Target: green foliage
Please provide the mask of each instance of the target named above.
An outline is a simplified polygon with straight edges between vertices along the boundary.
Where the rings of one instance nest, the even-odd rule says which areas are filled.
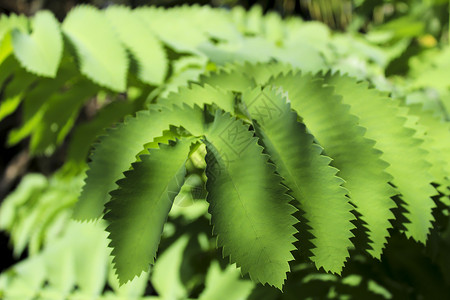
[[[259,88],[243,94],[243,102],[246,106],[251,119],[253,119],[257,134],[282,178],[285,185],[289,187],[293,197],[299,201],[295,205],[304,212],[314,238],[313,243],[315,247],[312,251],[313,255],[312,259],[316,264],[318,268],[322,267],[327,271],[340,273],[344,263],[349,254],[347,250],[352,245],[349,239],[354,235],[349,231],[355,227],[350,222],[355,217],[349,212],[352,208],[346,196],[347,190],[342,187],[343,180],[335,175],[338,170],[329,166],[331,159],[322,155],[323,148],[313,142],[314,137],[308,133],[305,127],[302,123],[297,122],[298,117],[282,97],[273,90],[266,88],[261,92]],[[346,245],[346,247],[336,247],[336,245]]]
[[[8,299],[79,299],[85,297],[104,299],[219,299],[232,290],[227,299],[289,299],[298,295],[335,298],[341,295],[392,298],[396,289],[384,281],[362,278],[354,264],[383,258],[400,233],[420,243],[445,245],[437,249],[448,249],[450,148],[448,118],[448,84],[445,80],[448,50],[426,50],[410,63],[408,78],[385,78],[395,60],[405,56],[413,39],[425,33],[414,16],[377,27],[366,36],[355,33],[333,33],[320,23],[291,19],[284,20],[275,14],[263,15],[261,8],[224,10],[197,6],[166,9],[150,7],[134,9],[113,5],[103,10],[84,5],[73,9],[61,24],[46,10],[29,19],[13,15],[0,17],[0,121],[20,110],[22,125],[8,132],[8,145],[16,145],[28,137],[32,157],[51,156],[60,145],[67,150],[64,166],[49,179],[39,174],[29,174],[1,206],[0,227],[10,233],[16,256],[28,249],[29,258],[0,275],[0,295]],[[435,254],[441,265],[447,267],[445,250]],[[158,296],[146,297],[145,286],[153,287]],[[396,30],[402,24],[417,24],[408,30]],[[284,289],[285,294],[252,282]],[[313,288],[318,281],[327,289]],[[220,248],[223,258],[217,256],[214,248]]]
[[[126,270],[130,273],[125,273],[119,278],[122,283],[126,282],[148,269],[149,264],[153,264],[154,260],[165,222],[175,196],[178,194],[183,183],[186,171],[184,166],[189,152],[189,148],[192,141],[186,140],[181,140],[173,145],[160,144],[160,149],[150,149],[148,154],[140,155],[140,161],[133,164],[132,170],[125,172],[125,177],[117,182],[119,189],[111,193],[112,199],[106,206],[107,213],[104,218],[110,223],[107,229],[110,233],[109,238],[113,242],[109,245],[113,248],[114,264],[117,269]]]
[[[115,91],[124,91],[126,87],[126,75],[128,64],[125,49],[120,43],[104,14],[93,8],[88,6],[80,6],[71,11],[62,24],[61,29],[76,49],[80,63],[81,73],[100,85],[105,86]]]
[[[287,189],[281,185],[281,178],[274,173],[274,166],[268,163],[268,156],[264,155],[261,148],[246,126],[230,118],[229,114],[223,114],[218,111],[213,122],[205,135],[207,152],[206,161],[207,165],[206,170],[209,208],[214,226],[214,231],[218,236],[217,245],[223,248],[223,256],[230,256],[230,261],[235,262],[241,269],[243,274],[248,273],[253,280],[263,283],[268,283],[281,289],[285,278],[285,273],[289,271],[289,261],[293,259],[290,252],[295,249],[292,244],[296,239],[292,236],[297,232],[293,226],[297,221],[292,215],[296,210],[288,204],[291,198],[286,195]]]
[[[31,35],[28,35],[18,30],[14,30],[11,32],[12,36],[12,42],[15,55],[23,67],[33,73],[48,77],[55,77],[61,57],[63,44],[57,21],[53,15],[47,11],[43,11],[37,13],[33,20],[33,31]]]

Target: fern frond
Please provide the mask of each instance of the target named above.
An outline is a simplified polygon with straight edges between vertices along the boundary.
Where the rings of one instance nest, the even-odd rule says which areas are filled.
[[[329,166],[331,159],[321,155],[322,149],[319,145],[313,144],[313,136],[308,133],[304,124],[297,122],[297,114],[291,111],[290,106],[275,90],[268,88],[263,89],[258,88],[244,93],[242,98],[246,106],[251,118],[255,120],[256,132],[264,145],[265,151],[269,154],[285,184],[291,190],[291,194],[298,202],[297,204],[304,212],[314,238],[311,242],[317,247],[311,250],[314,255],[311,259],[315,262],[318,269],[323,267],[326,272],[340,273],[345,261],[349,257],[348,248],[353,247],[350,238],[354,235],[350,232],[355,226],[350,222],[355,218],[351,212],[352,208],[346,195],[347,191],[342,186],[343,180],[335,175],[338,170]]]
[[[170,125],[181,126],[190,131],[193,135],[198,136],[203,133],[203,115],[202,111],[199,107],[191,108],[184,106],[184,108],[174,107],[172,109],[165,107],[158,108],[155,105],[152,110],[138,112],[135,118],[127,117],[123,123],[114,128],[109,130],[106,136],[100,138],[100,142],[96,146],[93,152],[92,158],[87,175],[86,182],[74,211],[74,218],[81,220],[90,220],[95,219],[101,216],[104,205],[110,198],[108,193],[116,188],[115,182],[122,177],[122,172],[126,171],[136,159],[136,155],[142,150],[143,145],[153,140],[153,138],[160,136],[163,131],[169,128]]]
[[[126,77],[128,66],[128,60],[126,52],[104,14],[92,6],[84,6],[78,6],[70,11],[62,24],[62,30],[75,47],[80,61],[81,73],[100,85],[108,88],[114,91],[121,92],[125,91],[126,87]]]
[[[367,83],[359,83],[347,76],[336,75],[326,77],[326,82],[334,87],[337,94],[342,95],[342,101],[350,106],[350,112],[358,116],[360,125],[367,129],[365,136],[376,141],[376,148],[383,152],[381,158],[389,163],[386,171],[393,176],[392,183],[396,186],[407,206],[408,211],[405,215],[410,222],[405,224],[407,230],[406,235],[425,244],[433,219],[432,210],[435,206],[432,196],[436,195],[436,190],[431,186],[432,178],[429,171],[431,165],[427,160],[427,152],[420,146],[424,141],[414,137],[415,130],[405,127],[406,119],[395,100],[384,97],[377,91],[369,88]]]
[[[288,262],[293,259],[291,251],[295,250],[293,243],[297,239],[293,236],[297,232],[293,225],[299,222],[291,215],[297,210],[289,204],[290,198],[286,193],[286,188],[281,185],[281,178],[275,174],[275,167],[268,162],[268,156],[262,153],[262,147],[257,144],[257,140],[242,122],[231,118],[229,114],[223,114],[218,111],[212,124],[205,134],[207,150],[206,162],[207,188],[208,194],[207,199],[210,204],[209,212],[211,213],[214,232],[218,236],[217,245],[223,247],[223,256],[230,256],[230,261],[235,262],[242,270],[243,275],[248,273],[253,280],[263,283],[267,283],[281,289],[290,267]]]
[[[110,224],[106,229],[109,233],[110,245],[113,249],[112,254],[114,258],[113,262],[121,285],[148,270],[149,265],[154,263],[163,228],[174,199],[183,184],[186,171],[185,165],[193,139],[180,139],[176,143],[160,144],[159,149],[148,149],[148,154],[140,155],[140,161],[132,164],[132,169],[124,173],[125,177],[117,182],[119,188],[111,193],[112,200],[106,204],[107,212],[104,217]]]
[[[279,76],[270,83],[282,87],[288,94],[288,98],[291,102],[291,106],[299,115],[308,128],[324,149],[325,153],[333,159],[332,165],[339,169],[338,175],[346,181],[344,185],[349,191],[350,198],[362,216],[361,218],[367,225],[371,249],[367,252],[379,259],[388,235],[388,229],[392,227],[389,220],[395,218],[391,210],[395,207],[395,203],[389,198],[397,193],[388,183],[393,178],[385,172],[387,163],[380,159],[381,152],[373,147],[375,142],[364,137],[365,130],[358,125],[358,118],[350,113],[348,105],[344,105],[339,98],[333,95],[333,89],[329,87],[323,87],[323,80],[309,75],[304,77],[299,73]]]
[[[25,69],[38,75],[55,78],[62,55],[63,46],[63,42],[58,22],[52,13],[45,11],[37,12],[32,21],[33,32],[29,35],[19,30],[12,31],[12,41],[15,55]]]

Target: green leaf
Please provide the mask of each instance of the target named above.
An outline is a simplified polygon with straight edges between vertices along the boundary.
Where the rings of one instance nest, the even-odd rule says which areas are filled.
[[[186,299],[188,295],[187,289],[182,279],[183,258],[185,259],[184,253],[186,252],[190,238],[189,234],[183,234],[167,249],[162,254],[158,259],[152,269],[152,284],[162,300],[179,299]]]
[[[104,205],[110,198],[108,193],[116,188],[115,182],[123,176],[122,172],[126,171],[136,159],[136,155],[142,150],[143,145],[160,136],[164,130],[168,129],[170,125],[178,126],[182,126],[196,136],[203,134],[203,112],[199,107],[193,108],[186,106],[184,108],[174,107],[172,109],[165,107],[152,106],[152,110],[138,112],[135,118],[127,117],[125,121],[116,127],[108,130],[107,136],[101,137],[99,143],[95,147],[87,174],[86,183],[84,187],[74,211],[74,218],[81,220],[90,220],[95,219],[101,216]]]
[[[101,109],[95,117],[87,122],[77,125],[73,133],[67,150],[66,167],[78,169],[83,168],[92,144],[94,143],[97,137],[101,134],[103,129],[112,125],[113,123],[118,122],[126,115],[133,113],[133,103],[129,101],[114,101]]]
[[[260,87],[244,93],[242,98],[246,106],[251,118],[255,120],[254,127],[272,161],[275,163],[278,172],[283,179],[283,183],[291,190],[291,194],[298,202],[296,203],[304,212],[314,238],[312,242],[316,248],[311,250],[314,255],[311,259],[315,262],[318,269],[323,267],[326,272],[340,273],[345,261],[349,257],[348,248],[353,247],[350,238],[354,235],[350,232],[355,226],[350,222],[355,218],[350,211],[354,208],[349,204],[349,199],[345,196],[348,192],[342,185],[344,181],[335,175],[338,170],[329,166],[331,159],[321,155],[323,150],[319,145],[313,144],[313,137],[302,123],[297,122],[298,115],[290,109],[290,105],[273,89],[267,87],[262,92]]]
[[[414,137],[415,130],[404,126],[407,120],[406,116],[396,100],[390,99],[373,89],[368,89],[368,83],[357,83],[354,79],[336,74],[332,76],[327,76],[327,83],[334,86],[336,93],[342,95],[342,101],[350,106],[350,112],[358,116],[360,125],[367,129],[365,136],[376,141],[376,148],[383,152],[381,158],[389,163],[386,171],[393,176],[392,182],[398,189],[401,194],[401,198],[405,201],[408,212],[404,214],[410,222],[404,224],[407,229],[406,235],[425,244],[433,220],[432,211],[436,203],[430,198],[438,193],[431,184],[433,178],[429,173],[431,164],[427,160],[428,153],[420,146],[424,141]]]
[[[229,91],[237,91],[242,92],[246,90],[247,88],[256,86],[254,80],[250,77],[240,72],[235,72],[233,66],[226,66],[228,67],[220,70],[206,75],[202,75],[199,80],[201,82],[204,84],[208,84],[215,87],[219,87]]]
[[[58,22],[51,12],[47,11],[38,11],[34,17],[32,24],[33,32],[29,35],[19,30],[14,30],[12,33],[12,41],[15,55],[23,67],[29,71],[42,76],[55,78],[62,54],[63,44]]]
[[[189,152],[192,139],[181,139],[175,143],[161,144],[159,149],[149,149],[149,154],[140,156],[140,161],[132,164],[132,169],[124,173],[125,177],[117,182],[119,188],[111,193],[113,199],[105,205],[107,212],[104,217],[110,224],[107,228],[114,258],[113,262],[121,284],[125,283],[147,270],[154,261],[164,225],[173,202],[183,183],[186,171],[185,165]]]
[[[126,87],[126,79],[128,64],[126,52],[104,14],[95,8],[90,6],[82,5],[71,10],[65,19],[62,25],[62,29],[64,33],[76,48],[81,64],[81,72],[93,81],[114,91],[121,92],[125,91]]]
[[[233,112],[234,110],[234,96],[231,92],[225,91],[219,88],[215,88],[209,85],[201,86],[197,84],[193,84],[189,87],[180,87],[177,93],[170,93],[166,98],[161,100],[158,103],[165,105],[169,107],[174,104],[181,105],[182,102],[190,106],[196,105],[202,108],[204,104],[214,104],[218,106],[223,110]]]
[[[230,66],[232,69],[234,74],[241,74],[245,75],[249,78],[253,79],[257,85],[262,85],[268,82],[271,77],[275,77],[282,73],[282,72],[291,68],[291,66],[286,64],[280,63],[276,63],[262,64],[264,63],[252,64],[247,62],[243,64],[234,64]]]
[[[199,300],[207,300],[211,299],[220,300],[236,300],[247,299],[254,287],[253,283],[247,280],[241,280],[239,272],[234,266],[227,266],[225,270],[222,270],[218,262],[214,260],[211,264],[206,277],[205,290],[199,295]]]
[[[103,224],[86,223],[82,224],[70,221],[65,226],[65,232],[57,239],[47,245],[43,251],[22,261],[15,265],[8,271],[0,274],[0,293],[7,299],[72,299],[72,297],[71,293],[77,293],[79,298],[73,296],[73,299],[89,299],[96,298],[101,294],[105,286],[108,267],[108,257],[109,251]],[[77,236],[83,238],[83,244],[78,241]]]
[[[324,149],[325,153],[333,159],[332,165],[339,169],[338,175],[345,180],[344,187],[348,188],[351,201],[355,204],[358,211],[362,216],[361,218],[366,224],[370,241],[368,251],[372,256],[379,258],[389,233],[388,229],[392,227],[389,220],[395,218],[391,210],[396,206],[391,197],[397,193],[389,184],[392,178],[385,170],[388,164],[380,159],[381,151],[374,149],[375,142],[364,137],[365,129],[358,125],[359,119],[349,112],[350,107],[343,104],[339,97],[333,96],[333,89],[329,87],[323,87],[323,80],[309,75],[303,76],[298,73],[279,76],[270,83],[276,86],[280,86],[288,93],[288,97],[291,102],[291,106],[299,115],[317,140]]]
[[[22,109],[22,127],[14,129],[9,132],[8,141],[8,145],[13,146],[29,135],[33,134],[39,126],[46,111],[51,98],[60,96],[61,93],[76,80],[74,77],[78,77],[77,71],[74,66],[65,59],[61,64],[56,78],[40,78],[37,80],[37,84],[33,84],[32,88],[25,93]],[[67,109],[63,111],[67,114]]]
[[[35,154],[43,154],[50,155],[54,151],[56,146],[60,145],[74,124],[79,111],[85,102],[95,95],[97,88],[89,81],[84,79],[74,82],[65,92],[56,93],[48,98],[43,108],[42,117],[40,121],[33,130],[30,143],[30,150]]]
[[[8,195],[4,200],[3,198],[2,205],[0,211],[0,229],[10,231],[13,229],[15,223],[20,217],[19,207],[24,207],[24,204],[30,199],[33,194],[40,194],[45,188],[48,184],[47,180],[44,176],[40,174],[30,173],[23,178],[15,190]]]
[[[12,78],[5,87],[3,91],[2,100],[0,103],[0,121],[6,117],[14,112],[18,107],[27,91],[35,80],[36,80],[36,76],[28,72],[23,69],[17,67],[17,61],[11,57],[4,61],[0,68],[1,71],[8,75],[12,75]]]
[[[146,26],[145,22],[135,15],[131,9],[123,6],[110,6],[105,12],[107,18],[117,33],[120,39],[128,50],[129,49],[137,61],[139,68],[138,73],[141,80],[146,83],[157,85],[163,83],[168,69],[168,60],[164,49],[161,43]]]
[[[69,209],[75,204],[82,182],[82,178],[80,175],[71,177],[69,180],[60,179],[59,176],[54,176],[47,180],[44,175],[30,173],[23,178],[17,189],[5,198],[0,210],[0,228],[9,232],[11,236],[11,244],[14,248],[14,254],[20,256],[27,247],[29,256],[37,254],[41,247],[51,242],[59,236],[70,215]]]
[[[202,9],[198,7],[195,8],[186,6],[182,6],[167,10],[160,8],[141,6],[133,11],[133,13],[135,18],[139,18],[146,24],[146,28],[154,33],[157,37],[171,48],[180,53],[198,53],[197,46],[208,39],[203,28],[205,23],[201,24],[202,26],[192,26],[197,22],[196,19],[195,11]],[[169,27],[166,20],[170,20],[170,25]]]
[[[12,56],[8,56],[8,58],[1,62],[0,65],[0,89],[1,89],[5,88],[3,86],[12,75],[20,68],[19,64],[16,59]]]
[[[425,142],[422,146],[431,154],[427,158],[432,164],[430,171],[434,178],[434,181],[440,185],[437,189],[444,194],[441,198],[442,201],[449,201],[444,198],[450,194],[450,190],[447,188],[450,187],[450,144],[442,141],[450,141],[450,123],[443,120],[435,116],[432,111],[423,109],[425,108],[420,104],[411,104],[407,106],[409,109],[408,114],[417,118],[421,127],[419,131],[419,137],[425,140]]]
[[[294,234],[298,231],[292,226],[298,222],[292,215],[297,210],[288,203],[292,199],[286,194],[287,190],[281,183],[281,178],[275,174],[275,167],[268,162],[268,156],[262,153],[262,147],[257,144],[257,140],[242,122],[231,118],[229,114],[224,114],[217,112],[213,123],[207,131],[205,141],[208,152],[206,158],[207,165],[206,174],[208,178],[206,187],[208,192],[207,200],[210,204],[209,212],[211,213],[214,232],[218,236],[217,245],[223,247],[223,256],[230,256],[230,261],[235,262],[241,269],[243,274],[248,273],[253,280],[263,283],[267,283],[281,289],[290,267],[288,262],[293,259],[291,252],[296,249],[293,244],[296,240]]]
[[[27,32],[28,28],[28,19],[23,15],[18,16],[14,14],[7,16],[3,14],[0,17],[0,65],[13,51],[11,32],[13,30],[19,30],[22,32]]]

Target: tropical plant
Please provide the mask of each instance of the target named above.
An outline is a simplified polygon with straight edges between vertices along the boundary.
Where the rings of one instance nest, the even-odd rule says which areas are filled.
[[[21,106],[22,126],[9,132],[8,142],[12,147],[28,137],[32,157],[50,156],[67,141],[67,154],[63,167],[50,178],[30,173],[2,205],[0,227],[10,232],[17,256],[27,248],[30,258],[0,276],[0,291],[6,298],[77,299],[85,297],[112,299],[144,297],[148,280],[161,299],[218,299],[232,286],[236,293],[226,299],[289,298],[295,282],[303,282],[305,295],[334,297],[337,293],[390,298],[396,292],[372,280],[366,281],[354,272],[353,261],[382,258],[384,249],[399,233],[425,245],[429,239],[448,244],[448,223],[450,156],[448,113],[448,84],[442,77],[446,68],[423,63],[434,59],[426,51],[412,62],[408,78],[389,81],[381,74],[406,50],[412,37],[396,37],[379,46],[369,39],[356,33],[332,34],[324,25],[293,19],[283,20],[275,14],[263,15],[258,6],[247,12],[239,8],[228,11],[194,6],[171,9],[111,7],[101,11],[89,6],[78,6],[60,23],[47,11],[38,12],[33,19],[13,15],[0,18],[0,82],[1,88],[0,120],[15,114]],[[250,280],[282,289],[289,271],[285,296],[255,285]],[[307,285],[317,280],[328,287],[322,294]],[[221,248],[222,256],[239,268],[242,275],[215,253],[215,246]],[[443,267],[448,256],[441,249],[436,255]],[[217,241],[209,237],[209,221]],[[426,70],[435,80],[431,81],[419,70]],[[91,222],[81,224],[68,219],[73,214],[74,219]],[[437,52],[446,60],[448,50]],[[86,238],[84,245],[72,237]],[[85,171],[87,176],[79,197]],[[114,293],[102,292],[110,287]]]

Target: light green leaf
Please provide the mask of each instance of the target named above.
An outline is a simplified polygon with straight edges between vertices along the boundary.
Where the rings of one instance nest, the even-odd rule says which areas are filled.
[[[181,277],[181,269],[183,265],[184,253],[188,244],[190,236],[186,234],[176,240],[157,260],[152,270],[152,283],[161,299],[167,300],[178,299],[186,299],[188,293]]]
[[[74,215],[75,219],[83,219],[88,220],[97,218],[101,216],[104,205],[110,198],[108,193],[116,188],[115,182],[123,176],[122,172],[126,171],[136,159],[136,155],[142,150],[143,145],[151,141],[156,137],[160,136],[164,130],[168,129],[170,125],[178,126],[182,126],[196,136],[203,134],[203,114],[199,107],[193,108],[186,106],[183,108],[175,107],[171,108],[154,106],[152,110],[138,112],[135,118],[127,117],[124,122],[107,132],[107,136],[101,137],[93,152],[92,161],[89,165],[89,169],[87,173],[86,183],[75,208]]]
[[[206,75],[202,75],[199,80],[201,82],[204,84],[208,84],[215,87],[219,87],[229,91],[243,91],[250,87],[254,87],[255,83],[253,79],[240,72],[235,72],[233,66],[226,66],[228,67],[220,70]],[[229,68],[233,68],[230,72]]]
[[[213,104],[217,105],[222,109],[226,111],[233,112],[234,110],[234,96],[231,92],[225,91],[219,88],[215,88],[209,85],[201,86],[197,84],[193,84],[189,87],[180,87],[177,93],[170,93],[166,98],[161,100],[158,103],[169,107],[174,104],[179,105],[185,103],[191,106],[197,105],[202,108],[204,104]]]
[[[218,262],[214,260],[211,264],[207,274],[205,285],[205,290],[199,295],[199,300],[207,300],[211,299],[220,300],[243,300],[247,299],[254,287],[253,283],[247,280],[241,280],[239,271],[233,266],[227,266],[225,270],[222,270]]]
[[[14,14],[7,16],[3,13],[0,17],[0,65],[13,51],[11,32],[13,30],[19,30],[22,32],[27,32],[28,28],[28,19],[23,15],[18,16]]]
[[[445,204],[450,194],[450,143],[442,141],[450,141],[450,123],[443,120],[433,114],[433,111],[425,110],[423,106],[419,104],[411,104],[407,106],[409,109],[408,114],[420,119],[418,123],[423,127],[419,131],[419,137],[425,140],[425,143],[420,146],[424,147],[430,154],[427,159],[433,164],[429,172],[434,176],[434,181],[440,185],[437,189],[444,194],[441,199]]]
[[[19,30],[12,31],[12,41],[15,55],[23,67],[29,71],[42,76],[55,78],[62,55],[63,43],[58,22],[51,12],[47,11],[38,11],[35,16],[32,23],[33,32],[29,35]]]
[[[105,11],[106,17],[115,30],[127,49],[129,49],[137,61],[139,69],[139,77],[143,82],[155,85],[163,84],[168,68],[168,61],[162,44],[146,26],[147,25],[128,8],[123,6],[111,6]]]
[[[126,78],[128,66],[128,60],[124,49],[104,14],[95,8],[90,6],[82,5],[71,10],[65,19],[62,25],[62,29],[64,33],[73,44],[77,51],[81,66],[81,72],[93,81],[114,91],[121,92],[125,91],[126,87]]]

